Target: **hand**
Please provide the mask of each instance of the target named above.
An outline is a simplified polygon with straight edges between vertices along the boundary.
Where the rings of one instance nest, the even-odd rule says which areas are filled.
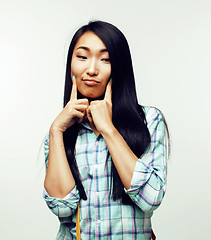
[[[111,96],[112,92],[111,87],[112,83],[110,80],[109,83],[107,85],[105,93],[105,96],[103,100],[100,100],[92,101],[86,111],[87,113],[88,120],[91,122],[93,122],[96,128],[101,134],[106,131],[114,127],[112,121],[112,101]]]
[[[76,80],[73,80],[73,82],[71,94],[69,102],[66,105],[62,111],[57,117],[52,124],[51,128],[58,130],[62,132],[65,132],[67,128],[68,128],[77,122],[79,123],[82,122],[85,115],[87,109],[89,105],[88,99],[77,99],[77,85]]]

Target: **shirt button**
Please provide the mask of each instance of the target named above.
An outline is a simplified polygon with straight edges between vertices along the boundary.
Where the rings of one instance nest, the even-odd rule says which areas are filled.
[[[96,146],[100,145],[99,144],[98,140],[96,143]]]
[[[101,223],[101,221],[99,220],[97,220],[97,225],[100,225]]]
[[[96,192],[96,195],[99,199],[100,193],[99,192]]]
[[[98,167],[98,165],[96,163],[94,166],[94,169],[97,169]]]

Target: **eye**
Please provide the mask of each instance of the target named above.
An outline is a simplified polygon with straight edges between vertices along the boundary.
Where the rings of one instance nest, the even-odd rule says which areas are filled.
[[[109,63],[110,62],[110,58],[103,58],[102,61],[104,62],[108,62]]]
[[[77,55],[77,58],[84,60],[88,58],[82,55]]]

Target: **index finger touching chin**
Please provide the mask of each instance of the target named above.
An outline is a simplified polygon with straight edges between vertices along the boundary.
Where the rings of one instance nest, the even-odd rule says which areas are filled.
[[[72,88],[70,97],[70,101],[71,99],[74,100],[72,99],[76,100],[77,98],[77,85],[75,77],[75,75],[73,75],[72,82]]]
[[[112,103],[112,88],[111,90],[112,83],[110,80],[107,85],[105,93],[105,97],[104,98],[107,102]]]

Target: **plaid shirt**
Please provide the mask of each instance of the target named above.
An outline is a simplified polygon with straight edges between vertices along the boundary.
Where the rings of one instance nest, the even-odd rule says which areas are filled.
[[[153,212],[160,204],[165,194],[166,174],[166,154],[167,156],[165,126],[161,114],[156,108],[150,107],[143,107],[146,114],[147,125],[151,136],[151,145],[141,157],[137,161],[131,182],[131,186],[129,190],[124,189],[135,204],[124,204],[119,200],[115,201],[109,197],[111,177],[111,158],[109,158],[107,166],[105,165],[108,149],[106,144],[101,134],[96,136],[88,124],[81,124],[76,143],[76,158],[82,182],[87,195],[87,201],[81,200],[80,199],[78,190],[76,186],[69,194],[62,199],[51,197],[44,188],[43,196],[48,206],[55,215],[57,215],[60,221],[60,228],[56,240],[76,239],[76,209],[80,200],[80,220],[81,240],[90,240],[94,239],[107,240],[113,239],[117,240],[128,239],[147,240],[151,239],[151,219]],[[48,135],[44,142],[44,150],[46,158],[46,169],[49,149],[49,139]]]

